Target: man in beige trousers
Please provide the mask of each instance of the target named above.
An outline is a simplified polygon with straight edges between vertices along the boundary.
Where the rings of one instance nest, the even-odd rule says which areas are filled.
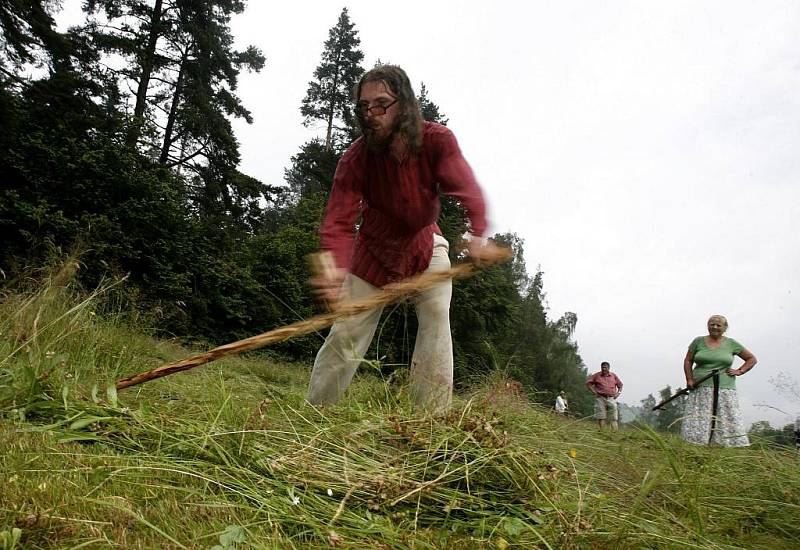
[[[313,280],[317,295],[331,305],[343,297],[356,300],[366,298],[388,283],[402,280],[427,270],[445,270],[449,268],[448,245],[436,223],[440,208],[439,191],[455,197],[466,211],[472,236],[468,253],[477,261],[497,257],[497,248],[481,239],[487,226],[483,196],[472,171],[464,159],[452,132],[444,126],[424,121],[407,74],[398,66],[382,65],[364,74],[355,91],[356,115],[364,136],[355,141],[339,161],[321,230],[322,253],[334,267]],[[411,392],[416,408],[440,413],[451,404],[453,381],[453,356],[449,317],[452,283],[448,281],[413,297],[419,324],[411,368]],[[377,309],[335,322],[317,355],[312,372],[307,399],[313,405],[334,405],[346,390],[374,335],[382,310]]]

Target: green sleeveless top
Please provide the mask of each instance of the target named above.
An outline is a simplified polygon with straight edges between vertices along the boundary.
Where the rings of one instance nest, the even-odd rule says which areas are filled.
[[[689,350],[692,351],[694,360],[693,379],[697,380],[708,374],[715,369],[721,368],[720,374],[720,389],[735,389],[735,377],[727,375],[724,371],[732,365],[734,356],[743,350],[743,346],[734,339],[725,337],[718,348],[708,348],[704,336],[699,336],[693,340],[689,346]],[[713,386],[713,377],[700,384],[702,386]]]

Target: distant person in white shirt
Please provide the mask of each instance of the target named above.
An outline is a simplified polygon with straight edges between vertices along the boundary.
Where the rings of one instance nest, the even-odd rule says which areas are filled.
[[[568,408],[568,404],[565,393],[562,389],[556,398],[555,405],[555,409],[556,413],[566,415]]]

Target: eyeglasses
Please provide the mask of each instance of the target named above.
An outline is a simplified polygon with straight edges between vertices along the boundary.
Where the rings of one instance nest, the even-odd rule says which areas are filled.
[[[387,104],[377,104],[370,107],[367,102],[360,102],[356,104],[355,108],[358,114],[365,117],[368,113],[374,116],[380,116],[386,114],[387,110],[393,105],[398,102],[397,97],[395,100]]]

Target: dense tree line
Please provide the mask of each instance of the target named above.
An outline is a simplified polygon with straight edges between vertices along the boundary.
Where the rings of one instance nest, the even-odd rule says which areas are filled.
[[[748,433],[754,446],[760,448],[794,448],[796,444],[796,435],[794,431],[795,428],[793,423],[787,424],[780,428],[773,427],[768,421],[757,421],[751,425]]]
[[[235,94],[240,71],[261,71],[266,59],[255,46],[235,51],[228,21],[246,7],[238,0],[96,0],[84,2],[85,22],[63,34],[55,30],[51,2],[41,1],[0,3],[0,148],[0,273],[7,285],[61,254],[80,254],[82,283],[90,288],[106,277],[129,276],[115,302],[147,316],[160,333],[221,342],[260,332],[312,315],[318,310],[305,284],[310,275],[305,257],[319,248],[318,229],[338,160],[358,134],[351,107],[351,90],[364,71],[359,35],[345,8],[330,32],[300,108],[306,126],[320,129],[321,136],[301,145],[285,170],[285,184],[272,186],[240,172],[238,144],[230,122],[235,116],[251,122],[250,113]],[[499,367],[549,402],[561,388],[569,392],[573,409],[589,412],[591,400],[583,387],[586,375],[573,335],[578,318],[572,312],[555,321],[548,319],[541,272],[528,274],[521,239],[512,233],[494,237],[514,251],[514,259],[455,285],[452,310],[457,380],[462,384]],[[414,313],[404,303],[387,310],[368,358],[386,371],[408,363],[416,330]],[[466,252],[461,238],[468,228],[458,202],[445,198],[439,223],[451,244],[452,261],[460,261]],[[317,336],[288,342],[276,351],[309,360],[320,342]],[[423,84],[418,98],[425,118],[445,125],[448,121]],[[25,76],[38,66],[38,77]]]
[[[632,409],[636,415],[635,423],[649,426],[659,431],[680,434],[681,424],[680,420],[683,415],[685,397],[680,397],[673,400],[660,409],[655,411],[652,410],[658,403],[666,400],[672,396],[673,392],[671,386],[667,385],[658,392],[658,399],[651,394],[641,401],[641,405]]]

